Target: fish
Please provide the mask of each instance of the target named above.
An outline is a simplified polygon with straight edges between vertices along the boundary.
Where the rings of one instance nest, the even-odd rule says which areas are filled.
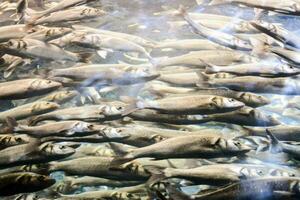
[[[86,34],[78,36],[72,39],[71,44],[74,44],[79,46],[98,50],[103,49],[111,49],[115,51],[134,52],[142,53],[144,55],[151,60],[152,60],[152,58],[145,48],[135,43],[125,39],[106,35],[96,34]]]
[[[0,96],[0,100],[9,100],[22,99],[35,96],[39,96],[45,94],[46,94],[55,90],[62,86],[61,83],[49,80],[43,79],[34,78],[32,79],[21,79],[13,81],[9,81],[0,83],[0,88],[1,92]]]
[[[137,181],[146,180],[150,175],[143,167],[143,166],[135,162],[127,163],[121,166],[112,166],[111,164],[114,158],[112,157],[85,156],[77,159],[63,161],[57,162],[52,162],[39,166],[39,168],[45,168],[48,172],[63,171],[67,174],[71,175],[82,176],[90,176],[94,177],[107,178],[115,180],[133,180]]]
[[[83,87],[87,87],[91,84],[97,85],[98,81],[100,85],[103,84],[129,85],[136,83],[146,82],[154,79],[160,76],[159,72],[154,69],[147,67],[143,67],[137,68],[133,65],[123,69],[119,68],[106,68],[95,66],[83,66],[81,67],[75,67],[64,69],[54,69],[49,72],[49,77],[63,77],[70,78],[76,80],[88,80],[84,83],[80,85]]]
[[[130,105],[129,107],[123,104],[115,105],[110,105],[105,104],[101,105],[93,105],[77,107],[73,107],[62,109],[45,114],[36,116],[31,119],[30,120],[30,124],[35,124],[41,121],[48,120],[50,120],[49,119],[58,121],[59,120],[105,120],[117,118],[121,118],[123,116],[129,114],[126,112],[132,112],[130,108]]]
[[[20,39],[27,36],[27,35],[32,33],[41,31],[47,29],[46,27],[42,26],[29,27],[24,24],[20,24],[16,25],[0,26],[0,42],[6,42],[10,40],[11,39]]]
[[[34,21],[29,21],[28,23],[32,25],[51,24],[58,24],[63,22],[80,21],[85,20],[102,17],[102,16],[106,15],[106,12],[101,9],[85,6],[78,6],[76,7],[51,13],[50,15],[42,17]]]
[[[234,49],[248,51],[252,51],[253,47],[252,44],[239,38],[234,36],[235,35],[228,34],[215,30],[207,28],[201,24],[200,23],[196,23],[183,8],[180,8],[179,12],[180,12],[182,16],[188,23],[190,25],[196,30],[196,33],[201,35],[221,45]]]
[[[30,103],[19,106],[16,107],[2,112],[0,112],[0,122],[5,122],[8,117],[10,117],[16,119],[16,120],[25,119],[28,117],[46,113],[54,110],[59,108],[60,107],[58,104],[50,102],[42,101],[38,101],[36,102]]]
[[[59,192],[63,194],[67,194],[75,192],[75,191],[83,186],[85,187],[89,187],[103,186],[103,185],[111,187],[123,187],[134,186],[142,183],[139,181],[130,181],[120,180],[122,181],[108,179],[96,177],[88,176],[78,177],[68,176],[64,178],[63,182],[59,183],[55,188],[55,191]]]
[[[0,187],[0,196],[4,197],[5,196],[9,196],[17,194],[24,193],[34,192],[42,190],[51,186],[56,183],[55,179],[50,178],[50,177],[33,173],[24,173],[20,172],[22,173],[17,173],[1,174],[0,177],[1,182]]]
[[[282,94],[289,95],[294,95],[298,94],[298,80],[292,78],[286,77],[269,78],[267,77],[247,76],[243,76],[226,79],[210,79],[202,73],[198,73],[199,77],[199,82],[198,87],[202,88],[213,87],[225,87],[233,90],[249,92],[262,93]]]
[[[30,126],[18,124],[13,118],[8,118],[10,126],[10,129],[14,132],[20,133],[24,133],[37,138],[45,137],[54,135],[57,136],[69,136],[73,135],[77,133],[90,133],[95,132],[93,124],[81,121],[64,121],[48,123],[43,124],[38,126]]]
[[[252,56],[239,51],[217,50],[204,50],[202,51],[196,51],[188,53],[183,55],[172,57],[162,58],[158,58],[154,59],[155,61],[155,66],[160,68],[162,67],[176,65],[192,66],[196,66],[200,68],[204,68],[206,66],[204,62],[213,64],[218,65],[229,65],[235,62],[255,62],[259,59]]]
[[[8,55],[7,53],[0,58],[0,62],[3,67],[5,67],[5,69],[3,71],[3,77],[6,79],[10,77],[15,71],[17,68],[31,63],[31,60],[29,59],[25,59],[20,57]]]
[[[232,184],[208,193],[204,194],[199,194],[192,199],[203,200],[212,200],[210,199],[217,200],[226,198],[233,199],[265,199],[267,198],[272,199],[276,198],[277,195],[281,193],[292,193],[294,197],[298,197],[298,188],[293,186],[298,184],[300,178],[284,177],[274,177],[270,178],[266,177],[267,178],[260,178],[251,180],[247,180]]]
[[[244,103],[246,105],[252,107],[258,107],[270,104],[270,100],[265,97],[264,96],[253,93],[247,92],[239,92],[225,88],[197,88],[193,89],[188,89],[191,90],[181,94],[170,94],[166,96],[172,97],[177,96],[198,95],[212,95],[221,96],[229,98],[233,98],[239,101]],[[166,87],[164,88],[160,85],[158,89],[163,88],[161,89],[165,89],[160,91],[160,90],[156,91],[154,87],[155,92],[160,92],[158,93],[162,95],[165,93],[170,93],[174,92],[174,93],[178,92],[173,90],[178,89],[174,87]]]
[[[280,176],[284,174],[288,174],[288,170],[283,169],[270,166],[261,165],[241,164],[212,164],[210,165],[206,165],[194,168],[183,169],[173,168],[168,168],[160,169],[156,167],[149,167],[149,171],[153,173],[153,175],[150,185],[154,184],[154,183],[163,179],[178,178],[188,180],[193,182],[193,184],[205,184],[219,186],[235,182],[239,182],[240,180],[251,179],[270,176]]]
[[[101,34],[109,36],[111,36],[124,39],[135,43],[147,48],[154,48],[156,44],[156,42],[139,36],[134,35],[121,32],[112,31],[108,30],[93,28],[87,26],[79,25],[74,25],[72,26],[75,30],[84,31],[90,33]]]
[[[298,75],[300,71],[297,68],[287,64],[281,63],[273,63],[267,62],[269,63],[254,63],[244,64],[234,65],[223,67],[225,66],[208,65],[206,68],[206,73],[217,73],[221,72],[230,73],[241,75],[253,75],[273,77],[289,76]]]
[[[226,157],[230,157],[238,155],[242,155],[251,150],[249,147],[233,140],[234,139],[226,139],[218,135],[210,134],[201,134],[197,135],[192,135],[180,136],[172,138],[169,138],[160,142],[144,147],[133,149],[128,150],[128,152],[122,152],[122,150],[117,150],[116,147],[111,144],[113,149],[115,148],[117,153],[119,152],[120,157],[116,157],[113,162],[115,166],[116,165],[138,158],[148,157],[156,159],[181,158],[207,158]]]
[[[30,24],[34,24],[35,21],[40,18],[44,16],[46,16],[52,13],[66,9],[72,7],[85,4],[91,2],[95,0],[64,0],[53,6],[45,10],[38,12],[33,13],[29,20],[28,20]]]
[[[185,95],[187,96],[175,97],[168,97],[157,100],[141,100],[136,103],[138,108],[142,109],[144,108],[157,110],[161,113],[174,114],[208,114],[228,112],[236,110],[244,106],[244,103],[238,101],[234,99],[219,96],[207,95]]]
[[[81,62],[79,61],[85,62],[87,61],[89,54],[78,54],[68,51],[65,50],[53,44],[29,38],[25,38],[21,39],[12,39],[7,42],[0,45],[0,51],[3,52],[3,51],[11,55],[13,55],[28,58],[36,58],[50,60],[57,60],[66,61]]]
[[[19,165],[32,164],[37,163],[48,162],[52,160],[56,160],[60,159],[65,158],[75,153],[75,150],[72,148],[67,146],[49,143],[47,143],[39,144],[38,140],[33,140],[33,141],[27,144],[19,145],[10,147],[3,150],[1,150],[0,163],[0,168],[5,168],[14,166]]]
[[[213,114],[207,115],[179,115],[163,114],[153,110],[146,109],[135,111],[128,116],[136,120],[146,121],[175,124],[181,125],[206,123],[207,122],[219,122],[228,123],[247,126],[275,126],[281,124],[277,119],[258,110],[253,108],[244,106],[244,107],[235,111],[224,113]]]

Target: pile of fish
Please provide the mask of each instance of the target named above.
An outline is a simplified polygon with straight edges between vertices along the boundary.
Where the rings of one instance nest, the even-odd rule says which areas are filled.
[[[300,0],[234,0],[190,1],[190,6],[175,5],[173,9],[165,7],[153,14],[167,20],[170,32],[185,33],[189,38],[158,40],[127,33],[122,30],[115,31],[104,28],[105,24],[120,20],[114,16],[114,6],[95,0],[5,0],[0,3],[0,68],[1,72],[0,99],[0,199],[14,200],[53,199],[66,200],[70,199],[129,200],[259,200],[272,199],[293,200],[300,199],[300,173],[299,169],[300,151],[299,99],[300,91],[300,36],[286,29],[283,24],[266,20],[269,15],[293,18],[300,14]],[[240,9],[247,9],[256,14],[251,21],[238,16],[221,15],[199,9],[209,10],[220,6],[230,6]]]

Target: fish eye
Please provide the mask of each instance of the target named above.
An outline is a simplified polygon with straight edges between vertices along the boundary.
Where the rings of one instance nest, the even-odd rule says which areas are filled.
[[[123,108],[124,107],[121,106],[117,107],[117,110],[122,110]]]
[[[22,139],[20,138],[16,138],[17,143],[18,142],[22,142]]]
[[[64,148],[65,150],[65,146],[59,146],[59,149],[63,150]]]
[[[117,132],[120,133],[123,131],[121,129],[117,129]]]
[[[294,67],[293,66],[289,66],[290,69],[294,69]]]
[[[88,125],[89,130],[90,129],[94,127],[94,125],[90,124],[92,125]]]
[[[229,98],[229,102],[234,102],[235,100],[231,98],[230,100]]]
[[[50,80],[48,80],[47,83],[48,84],[52,83],[52,81]]]
[[[290,174],[291,177],[295,177],[296,175],[293,173]]]

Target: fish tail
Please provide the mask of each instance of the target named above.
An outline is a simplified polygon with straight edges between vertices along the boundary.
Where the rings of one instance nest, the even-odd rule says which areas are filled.
[[[209,76],[203,72],[201,71],[197,71],[198,79],[199,77],[198,81],[197,86],[201,88],[209,88],[210,86],[208,82],[209,82]]]
[[[271,145],[270,143],[270,151],[273,153],[277,153],[282,152],[282,149],[281,142],[267,129],[266,128],[266,132],[269,137]]]
[[[18,127],[18,124],[15,118],[11,117],[7,117],[5,121],[5,122],[7,126],[9,131],[10,130],[12,132],[16,130],[16,127]]]
[[[154,185],[158,183],[167,178],[164,173],[163,169],[156,166],[144,166],[145,170],[151,174],[151,176],[149,180],[147,181],[146,186],[147,184],[150,188]]]
[[[215,65],[208,63],[201,59],[200,58],[201,63],[205,66],[205,72],[208,73],[216,73],[220,71]]]

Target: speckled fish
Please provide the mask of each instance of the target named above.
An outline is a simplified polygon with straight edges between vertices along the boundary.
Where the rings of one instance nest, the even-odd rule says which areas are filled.
[[[25,38],[29,38],[42,41],[48,41],[53,40],[57,38],[59,38],[67,34],[72,32],[72,30],[71,28],[63,27],[48,27],[50,28],[45,28],[34,32],[25,36]]]
[[[37,58],[49,60],[70,61],[76,62],[83,61],[81,62],[86,62],[86,54],[78,54],[64,50],[61,48],[55,45],[41,41],[33,39],[28,38],[24,38],[19,40],[15,39],[9,40],[8,42],[0,44],[0,51],[9,54],[22,57],[29,58]]]
[[[130,149],[126,152],[122,152],[122,150],[116,150],[120,153],[120,157],[116,157],[114,161],[115,165],[139,158],[149,157],[157,159],[178,158],[207,158],[226,157],[230,157],[239,155],[243,155],[247,152],[251,150],[248,146],[242,144],[232,139],[226,139],[221,136],[213,134],[200,134],[198,135],[192,135],[180,136],[172,138],[167,139],[157,143],[144,147],[134,149]]]
[[[241,40],[240,38],[236,37],[233,35],[229,34],[216,30],[207,28],[201,24],[195,22],[183,8],[180,11],[185,20],[196,30],[196,33],[208,38],[208,39],[213,41],[224,46],[234,49],[250,51],[252,51],[253,47],[252,44],[247,41]]]
[[[29,23],[34,25],[47,24],[58,24],[63,22],[67,22],[84,20],[96,18],[106,15],[106,12],[100,9],[84,6],[77,6],[79,7],[72,8],[65,10],[54,12],[47,16],[42,17],[34,21]]]
[[[26,104],[1,112],[0,113],[0,121],[4,122],[9,117],[14,118],[17,120],[23,119],[28,117],[37,115],[49,112],[59,108],[59,105],[55,103],[43,101],[38,101],[32,103]]]
[[[199,73],[199,82],[198,86],[201,88],[214,87],[225,87],[233,90],[242,91],[261,93],[272,93],[276,94],[295,95],[299,94],[299,84],[300,82],[296,79],[284,77],[282,78],[272,78],[252,76],[246,76],[236,77],[228,79],[208,79],[204,74]]]
[[[30,142],[30,137],[29,137],[26,135],[15,135],[1,134],[0,137],[0,150],[2,150],[9,147],[18,145],[25,144]]]
[[[0,156],[0,167],[4,167],[5,168],[14,166],[19,165],[31,164],[38,163],[47,162],[60,159],[65,158],[75,153],[75,151],[73,148],[66,146],[57,144],[47,143],[40,144],[37,142],[33,141],[29,143],[21,145],[13,146],[0,151],[1,155]]]
[[[55,179],[50,178],[50,177],[33,173],[27,173],[17,173],[1,174],[0,177],[0,195],[2,199],[4,195],[5,196],[9,196],[21,193],[26,193],[39,191],[49,187],[54,184],[56,183]]]
[[[241,102],[245,103],[245,105],[252,107],[258,107],[266,105],[270,103],[270,100],[265,97],[264,96],[253,93],[247,92],[239,92],[225,88],[196,88],[191,91],[188,91],[184,93],[178,93],[176,94],[177,91],[173,91],[178,88],[172,87],[161,87],[161,86],[154,92],[159,92],[162,96],[164,92],[165,93],[171,93],[167,96],[171,97],[176,96],[185,96],[194,94],[201,95],[214,95],[221,96],[229,98],[233,98]],[[170,94],[173,93],[175,94]]]
[[[42,79],[22,79],[18,80],[5,82],[0,83],[0,92],[1,90],[0,99],[3,100],[8,100],[21,99],[46,94],[57,89],[61,87],[61,83],[60,83],[53,81]]]
[[[32,118],[31,121],[32,124],[36,124],[38,122],[51,119],[52,120],[104,120],[108,119],[119,118],[127,114],[126,111],[126,105],[108,105],[102,104],[104,105],[92,105],[77,107],[73,107],[62,109],[45,114],[37,116]]]
[[[147,109],[139,110],[134,112],[129,115],[132,118],[136,120],[145,121],[175,124],[183,125],[184,124],[197,124],[209,122],[213,121],[217,122],[221,122],[249,126],[273,126],[281,124],[278,120],[271,116],[266,115],[258,110],[248,107],[244,107],[240,109],[232,112],[206,115],[179,115],[163,114],[156,111]]]
[[[225,66],[208,65],[205,72],[208,73],[217,73],[221,72],[230,73],[241,75],[251,75],[268,76],[272,76],[276,77],[281,76],[289,76],[298,75],[300,72],[300,70],[290,65],[282,63],[274,63],[270,62],[266,63],[262,62],[261,63],[257,63],[241,64],[237,65]]]
[[[180,65],[195,66],[204,68],[206,66],[204,62],[213,64],[218,65],[229,65],[235,62],[256,62],[259,60],[258,59],[242,52],[237,51],[219,50],[203,50],[205,51],[200,51],[192,52],[179,56],[163,58],[156,58],[155,61],[156,66],[159,67],[169,66],[176,65]]]
[[[244,103],[238,101],[234,99],[219,96],[207,95],[185,95],[187,96],[175,97],[168,97],[157,100],[143,100],[137,102],[137,107],[142,109],[144,108],[157,110],[162,113],[177,114],[208,114],[217,113],[228,112],[239,109],[244,106]]]
[[[233,199],[245,200],[248,199],[276,199],[276,197],[283,195],[288,195],[293,196],[299,198],[299,189],[297,186],[300,180],[299,178],[285,177],[267,177],[265,178],[261,178],[250,180],[246,180],[223,187],[214,191],[198,195],[193,197],[193,199],[198,200],[214,200]],[[289,199],[288,197],[283,199]]]

